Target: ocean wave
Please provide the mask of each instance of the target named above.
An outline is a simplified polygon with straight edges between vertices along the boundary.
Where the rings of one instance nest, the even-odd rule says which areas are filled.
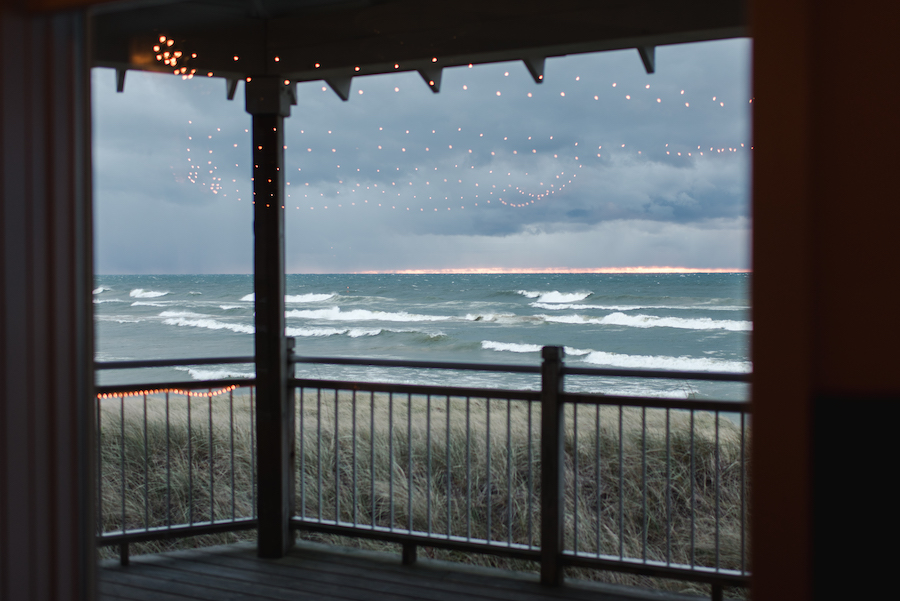
[[[334,293],[307,293],[309,294],[291,295],[285,295],[285,303],[299,303],[322,302],[331,299],[337,295]],[[251,293],[240,298],[240,301],[247,302],[255,302],[255,293]]]
[[[126,301],[119,299],[94,299],[93,302],[94,304],[113,303],[117,303],[126,302]]]
[[[238,371],[226,368],[208,368],[186,367],[179,366],[174,368],[179,371],[183,371],[189,373],[192,379],[197,380],[210,380],[240,378],[253,378],[256,373],[250,372]]]
[[[192,319],[185,317],[171,317],[163,320],[163,324],[184,327],[194,327],[213,330],[229,330],[237,333],[252,334],[255,332],[255,328],[251,325],[236,323],[229,323],[207,318]]]
[[[387,312],[358,309],[343,311],[338,307],[332,307],[328,309],[294,310],[285,312],[287,317],[339,321],[382,321],[405,322],[430,321],[444,321],[452,319],[448,316],[413,314],[405,312]]]
[[[320,302],[328,300],[336,296],[334,293],[323,294],[309,293],[308,294],[294,295],[285,295],[285,302],[290,303],[299,303]]]
[[[752,371],[750,362],[723,360],[724,359],[660,356],[632,355],[599,351],[592,351],[581,360],[594,365],[609,367],[616,367],[630,369],[656,369],[678,371],[733,372],[741,372],[746,373]]]
[[[244,306],[234,305],[220,305],[220,309],[224,310],[222,311],[227,311],[239,309],[244,309],[245,307]]]
[[[710,318],[692,318],[662,317],[639,314],[640,315],[626,315],[620,312],[615,312],[601,318],[591,318],[578,315],[557,316],[541,315],[540,317],[549,322],[556,323],[607,325],[616,325],[641,328],[660,327],[666,327],[697,330],[709,330],[718,329],[732,331],[747,331],[752,330],[752,322],[748,321],[726,320],[714,320]]]
[[[750,309],[746,306],[720,306],[698,305],[595,305],[573,304],[557,304],[538,302],[529,303],[530,306],[541,309],[554,310],[592,310],[615,311],[658,310],[677,310],[710,311],[745,311]]]
[[[286,327],[286,333],[288,336],[301,337],[326,337],[336,335],[342,335],[348,333],[349,329],[325,328],[306,328]]]
[[[466,320],[480,322],[482,321],[487,322],[495,322],[503,320],[514,320],[519,319],[519,316],[511,313],[488,313],[486,314],[467,314],[465,317]]]
[[[557,291],[544,291],[546,292],[520,290],[518,293],[528,298],[537,298],[537,302],[546,303],[570,303],[584,300],[593,294],[592,292],[581,292],[565,293]]]
[[[95,295],[100,294],[105,291],[109,291],[112,289],[101,286],[92,291],[92,294]]]
[[[531,344],[505,343],[485,340],[481,342],[481,347],[486,350],[505,351],[520,353],[525,353],[540,352],[542,348],[540,345]]]
[[[129,296],[136,298],[156,298],[164,296],[169,294],[169,292],[156,291],[140,289],[134,289],[130,291]]]
[[[132,302],[130,306],[143,306],[162,307],[170,306],[164,303],[158,303],[146,301],[136,301]]]

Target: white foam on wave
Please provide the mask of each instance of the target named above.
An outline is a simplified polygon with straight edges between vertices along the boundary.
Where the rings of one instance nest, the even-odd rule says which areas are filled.
[[[170,293],[167,291],[158,291],[139,289],[134,289],[130,291],[129,296],[136,298],[156,298],[164,296]]]
[[[453,318],[447,316],[414,314],[403,312],[387,312],[358,309],[343,311],[338,307],[332,307],[327,309],[293,310],[286,312],[287,317],[336,321],[380,321],[405,322],[445,321]]]
[[[556,291],[543,291],[545,292],[520,290],[518,293],[528,298],[536,298],[539,303],[570,303],[584,300],[593,294],[590,292],[577,292],[567,293]]]
[[[309,294],[291,295],[285,295],[285,303],[299,303],[322,302],[332,298],[337,295],[334,293],[307,293]],[[255,302],[255,293],[251,293],[240,298],[240,301],[247,302]]]
[[[323,294],[309,293],[310,294],[292,295],[285,295],[285,302],[292,303],[301,303],[320,302],[328,300],[334,297],[334,293]]]
[[[684,356],[679,357],[632,355],[599,351],[593,351],[588,354],[582,360],[593,365],[631,369],[655,369],[679,371],[732,372],[751,372],[751,366],[750,362],[735,361],[711,358],[696,358]]]
[[[237,333],[252,334],[256,331],[253,326],[245,324],[223,322],[208,318],[192,318],[181,316],[176,317],[170,317],[163,320],[163,324],[184,327],[194,327],[213,330],[229,330]]]
[[[489,313],[485,314],[466,314],[465,319],[469,321],[486,322],[494,322],[506,320],[515,320],[520,318],[514,314],[510,313],[501,313],[497,314],[493,313]]]
[[[542,345],[519,343],[505,343],[493,341],[482,341],[481,345],[483,349],[488,350],[503,351],[523,353],[541,352]],[[570,356],[582,356],[594,352],[593,350],[578,349],[570,347],[565,347],[565,355]]]
[[[506,343],[486,340],[481,342],[482,348],[486,350],[505,351],[520,353],[525,353],[540,352],[542,347],[540,345],[530,344]]]
[[[255,372],[246,372],[225,368],[208,368],[186,367],[175,367],[176,370],[188,372],[193,380],[209,380],[239,378],[251,378],[255,376]]]
[[[732,331],[747,331],[752,330],[752,322],[748,321],[726,320],[714,320],[710,318],[692,318],[662,317],[639,314],[640,315],[626,315],[620,312],[615,312],[601,318],[591,318],[578,315],[557,316],[541,315],[540,317],[549,322],[558,323],[608,325],[616,325],[641,328],[660,327],[700,330],[713,330],[718,329]]]
[[[244,307],[243,306],[235,305],[220,305],[220,308],[224,311],[226,311],[238,309],[243,309]]]
[[[301,337],[323,337],[346,334],[349,330],[348,329],[326,328],[304,328],[286,327],[286,333],[288,336]]]
[[[92,291],[92,295],[96,295],[100,294],[105,291],[109,291],[112,289],[101,286]]]
[[[165,307],[169,305],[163,303],[144,301],[136,301],[132,302],[130,306],[144,306],[161,307]]]
[[[94,299],[93,302],[95,304],[111,303],[115,303],[126,302],[126,301],[119,299]]]
[[[746,306],[719,306],[697,305],[595,305],[573,304],[556,304],[540,302],[528,303],[532,307],[549,310],[591,310],[614,311],[657,310],[730,311],[745,311],[750,309]]]

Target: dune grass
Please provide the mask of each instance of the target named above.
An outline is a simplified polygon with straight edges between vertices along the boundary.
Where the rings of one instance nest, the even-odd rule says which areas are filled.
[[[522,401],[415,397],[305,391],[297,396],[296,515],[312,520],[331,520],[534,546],[540,545],[540,406]],[[717,566],[738,570],[748,547],[746,516],[740,494],[746,491],[750,443],[731,419],[697,411],[667,411],[579,406],[566,409],[565,448],[566,548],[588,553]],[[124,473],[124,521],[128,528],[224,519],[251,515],[253,503],[252,412],[248,394],[191,399],[189,412],[185,397],[170,398],[167,423],[164,398],[152,397],[145,406],[142,398],[104,400],[101,405],[102,529],[109,531],[122,529]],[[573,576],[702,593],[705,587],[684,582],[666,582],[622,574],[568,569]],[[426,547],[419,552],[424,556],[532,571],[538,567],[533,563]],[[253,531],[134,546],[133,553],[255,539]],[[372,549],[395,549],[393,545],[371,540],[301,533],[307,539]]]

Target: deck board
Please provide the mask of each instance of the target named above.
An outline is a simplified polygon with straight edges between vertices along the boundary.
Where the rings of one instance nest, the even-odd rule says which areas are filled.
[[[246,543],[133,557],[129,566],[123,567],[109,560],[102,563],[100,573],[100,601],[394,601],[587,601],[694,600],[698,597],[680,596],[599,584],[571,582],[560,588],[542,587],[534,575],[460,565],[441,561],[422,559],[413,566],[402,566],[397,555],[337,548],[301,541],[286,557],[274,560],[257,558],[255,545]]]

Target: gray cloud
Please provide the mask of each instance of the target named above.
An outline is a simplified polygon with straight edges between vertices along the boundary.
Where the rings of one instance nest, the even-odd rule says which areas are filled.
[[[520,62],[445,70],[441,94],[434,95],[415,73],[356,78],[351,99],[344,104],[320,81],[298,85],[298,103],[286,124],[287,231],[290,269],[316,271],[464,267],[475,261],[494,260],[493,266],[525,267],[552,256],[557,263],[542,266],[670,264],[704,267],[746,267],[749,205],[749,40],[657,48],[657,74],[646,75],[634,50],[548,60],[545,82],[536,86]],[[129,73],[125,94],[115,94],[111,71],[95,71],[95,176],[97,272],[247,272],[251,265],[250,121],[241,101],[227,102],[222,81]]]

